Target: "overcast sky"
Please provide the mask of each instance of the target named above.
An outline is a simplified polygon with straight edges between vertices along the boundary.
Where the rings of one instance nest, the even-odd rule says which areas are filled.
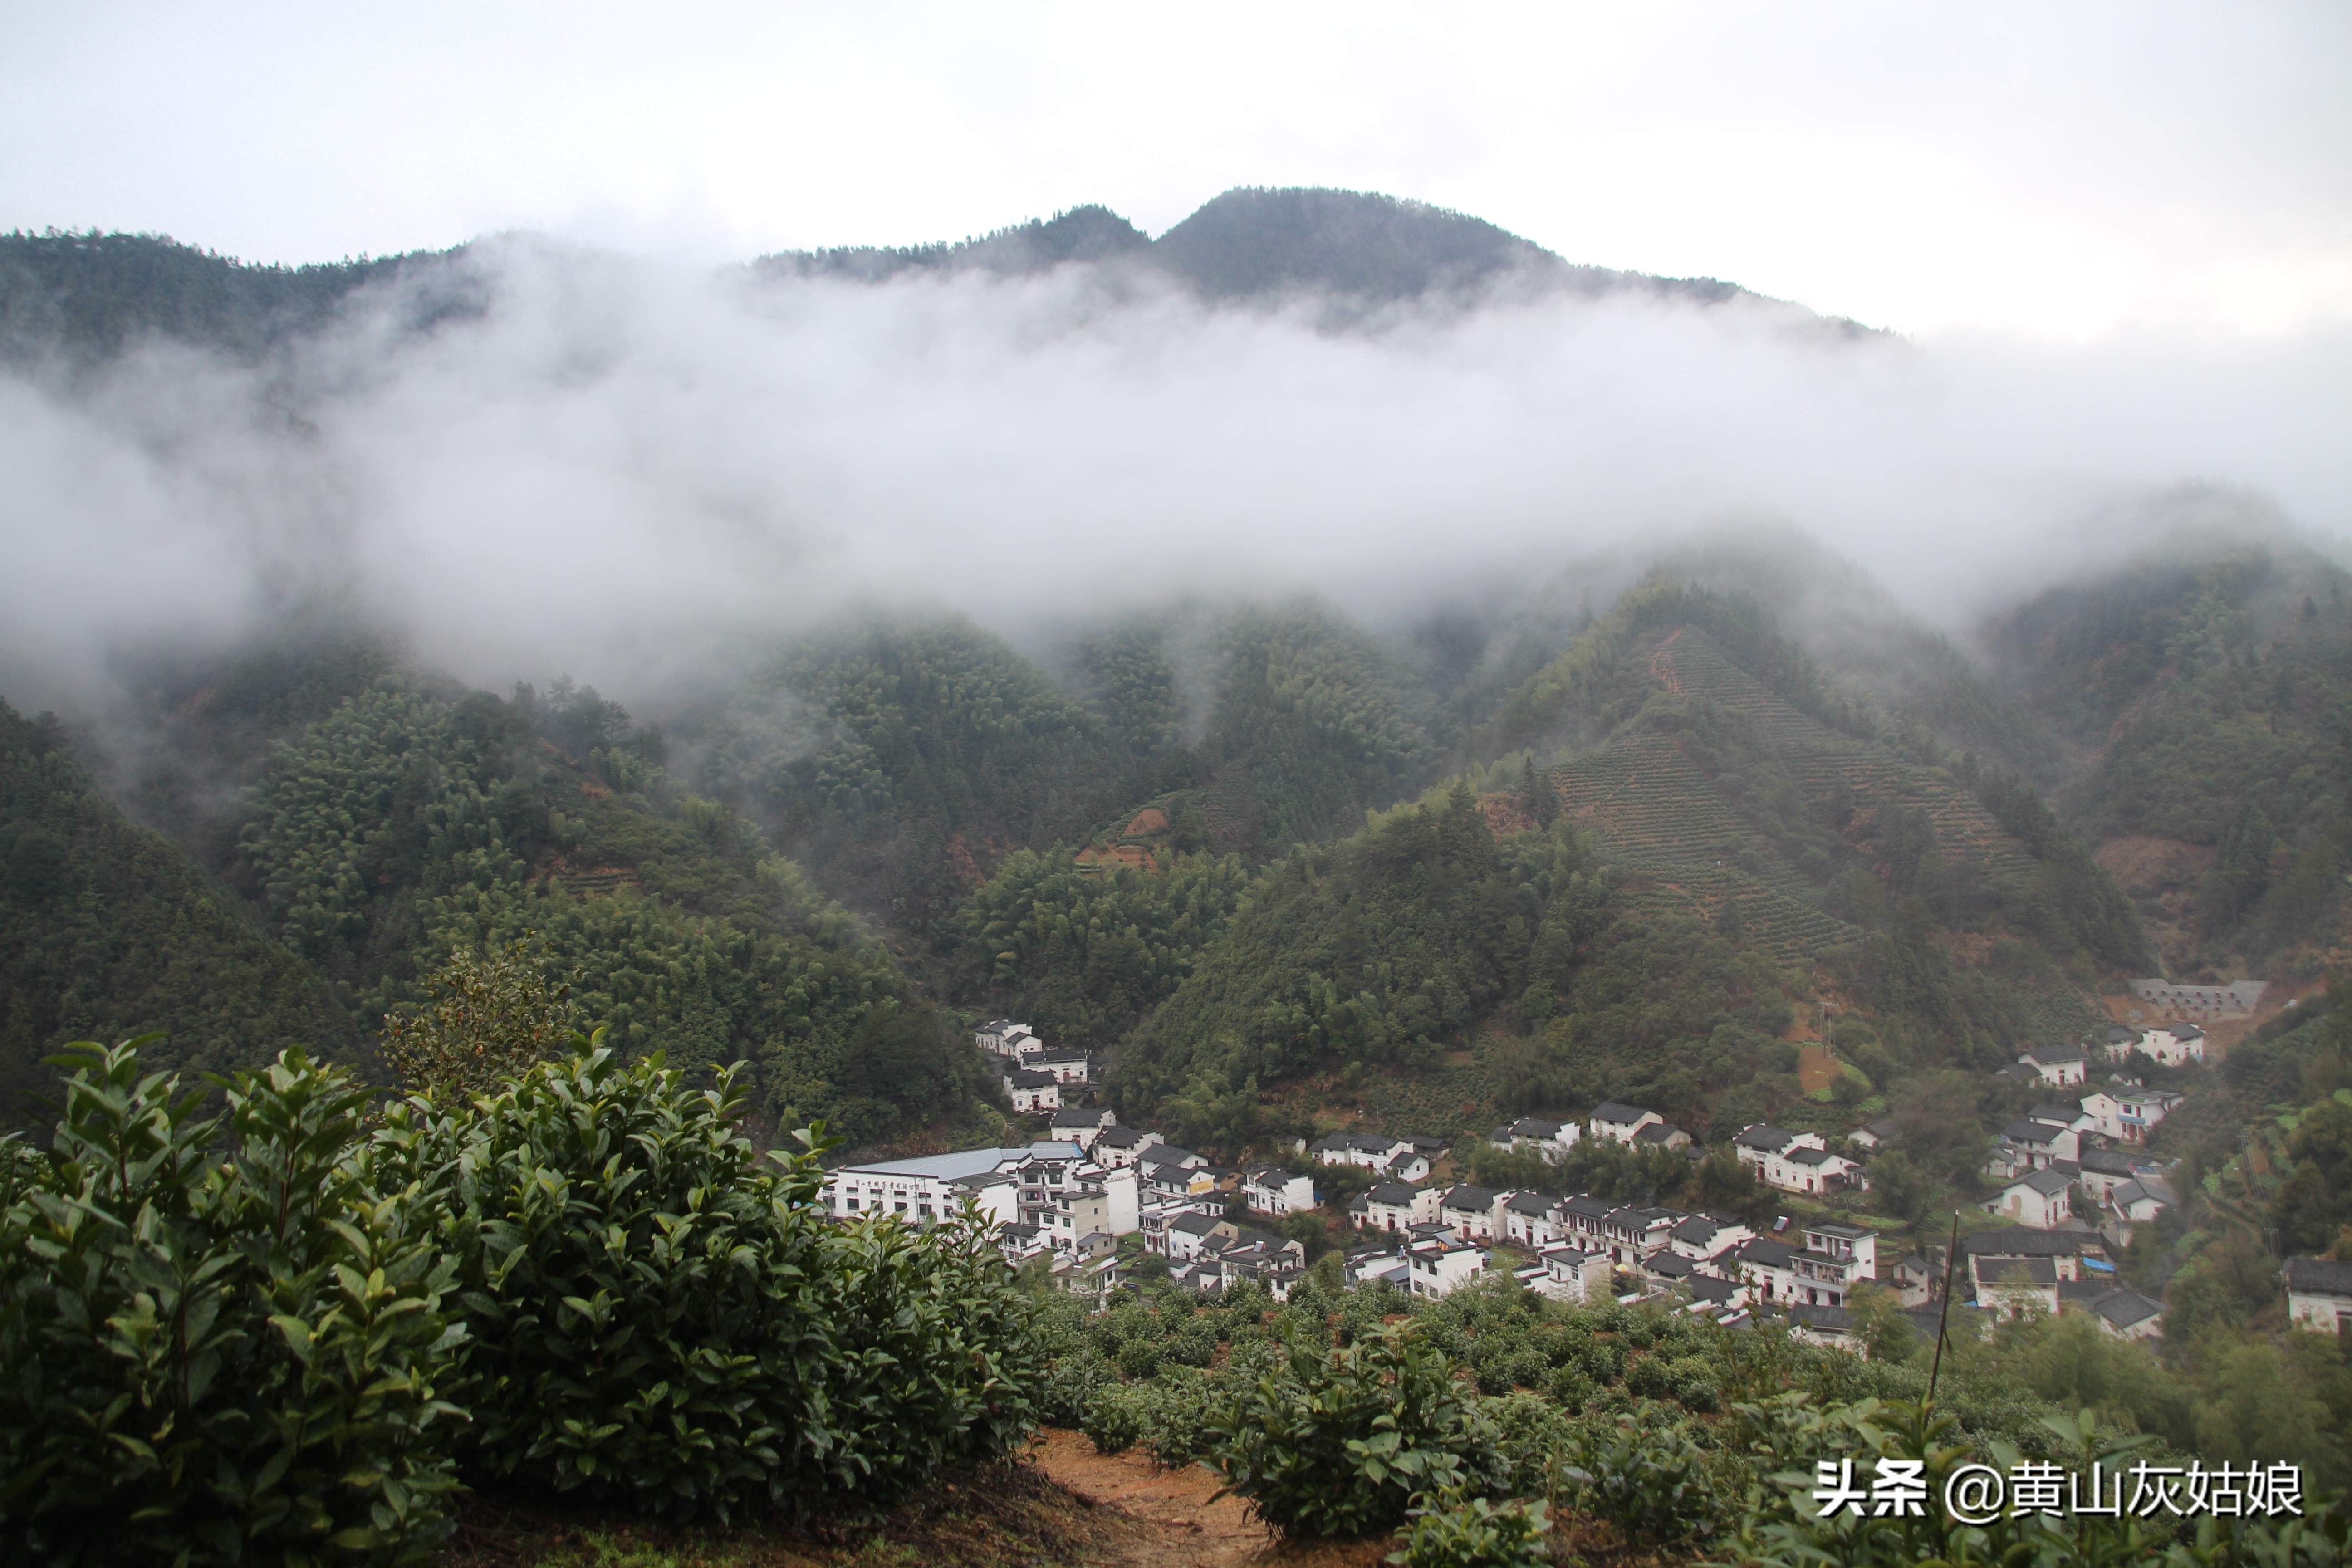
[[[152,229],[249,258],[301,261],[438,246],[520,226],[709,261],[782,247],[952,238],[1088,201],[1107,204],[1156,234],[1233,184],[1334,184],[1419,198],[1488,217],[1575,260],[1677,275],[1708,274],[1898,331],[2078,341],[2145,331],[2295,335],[2352,321],[2352,5],[1162,5],[404,4],[396,5],[79,4],[0,4],[0,226]]]

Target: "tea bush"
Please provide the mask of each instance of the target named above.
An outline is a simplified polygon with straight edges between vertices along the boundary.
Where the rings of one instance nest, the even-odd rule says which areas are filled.
[[[1610,1521],[1637,1542],[1664,1545],[1707,1533],[1717,1518],[1720,1503],[1709,1481],[1705,1455],[1669,1411],[1652,1406],[1635,1415],[1580,1421],[1570,1450],[1570,1463],[1562,1473],[1568,1495],[1580,1510]]]
[[[1285,1342],[1280,1358],[1218,1412],[1208,1434],[1211,1459],[1261,1518],[1286,1536],[1359,1535],[1402,1523],[1417,1495],[1455,1486],[1485,1493],[1505,1479],[1494,1431],[1444,1356],[1424,1342],[1416,1324],[1407,1322],[1336,1347],[1298,1331]]]
[[[941,1463],[969,1463],[1004,1453],[1033,1423],[1045,1354],[1008,1270],[977,1225],[959,1220],[920,1235],[887,1222],[836,1229],[820,1210],[822,1128],[803,1132],[810,1148],[763,1169],[736,1127],[745,1099],[739,1072],[722,1070],[710,1089],[690,1092],[659,1056],[623,1065],[599,1035],[493,1096],[459,1106],[422,1095],[391,1110],[375,1139],[380,1159],[420,1194],[436,1244],[450,1255],[472,1335],[458,1348],[476,1415],[461,1448],[469,1474],[516,1478],[660,1515],[728,1514],[755,1500],[797,1510],[825,1489],[887,1497]]]
[[[1541,1568],[1551,1561],[1543,1537],[1551,1528],[1543,1502],[1513,1501],[1498,1506],[1483,1498],[1469,1498],[1419,1510],[1404,1535],[1404,1546],[1385,1560],[1406,1568]]]
[[[451,1397],[463,1392],[447,1355],[463,1334],[446,1314],[451,1268],[414,1233],[414,1193],[377,1191],[357,1138],[368,1089],[291,1050],[268,1069],[225,1080],[226,1112],[200,1118],[201,1092],[182,1095],[177,1079],[138,1072],[140,1038],[112,1049],[78,1046],[50,1156],[8,1159],[10,1196],[0,1232],[0,1553],[13,1563],[421,1563],[443,1535],[439,1503],[456,1482],[445,1440],[464,1419]]]
[[[631,1067],[576,1036],[570,1055],[459,1107],[424,1094],[364,1121],[373,1091],[292,1050],[264,1072],[215,1080],[226,1110],[203,1115],[205,1094],[138,1069],[139,1041],[86,1052],[47,1153],[0,1140],[0,1562],[313,1565],[424,1563],[446,1532],[442,1503],[459,1479],[511,1477],[658,1513],[719,1515],[757,1500],[799,1510],[831,1489],[883,1501],[933,1469],[1003,1455],[1035,1424],[1055,1333],[1076,1340],[1067,1311],[1040,1310],[971,1216],[919,1234],[888,1220],[837,1228],[814,1206],[823,1178],[813,1152],[761,1165],[733,1127],[742,1101],[734,1072],[695,1092],[656,1058]]]

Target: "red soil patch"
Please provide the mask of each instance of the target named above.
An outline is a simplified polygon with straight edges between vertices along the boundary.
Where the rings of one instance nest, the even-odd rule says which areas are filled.
[[[1651,656],[1651,672],[1675,696],[1685,695],[1679,673],[1670,653],[1671,648],[1685,628],[1677,627],[1661,641]]]
[[[1524,808],[1517,795],[1512,794],[1492,794],[1478,796],[1477,805],[1491,832],[1498,837],[1531,829],[1538,826],[1535,818]],[[1552,788],[1548,779],[1538,781],[1538,787]]]
[[[2137,897],[2152,896],[2194,885],[2210,869],[2218,853],[2213,847],[2189,844],[2183,841],[2139,836],[2124,836],[2105,842],[2095,852],[2095,858],[2126,894]]]
[[[1136,815],[1125,829],[1125,837],[1135,837],[1161,834],[1169,830],[1170,821],[1165,812],[1157,807],[1146,807]]]
[[[1036,1469],[1057,1487],[1102,1507],[1116,1509],[1142,1521],[1148,1530],[1118,1555],[1097,1560],[1139,1568],[1240,1568],[1245,1564],[1288,1564],[1299,1568],[1373,1568],[1398,1544],[1386,1536],[1350,1542],[1283,1542],[1252,1517],[1239,1497],[1216,1498],[1220,1478],[1202,1466],[1166,1470],[1138,1452],[1102,1456],[1081,1434],[1049,1428],[1030,1453]]]
[[[979,888],[985,879],[985,875],[961,833],[951,835],[948,842],[948,851],[950,868],[960,885],[968,892]]]
[[[1816,1044],[1802,1046],[1800,1049],[1799,1077],[1801,1089],[1809,1094],[1829,1087],[1843,1076],[1843,1065],[1832,1051]]]

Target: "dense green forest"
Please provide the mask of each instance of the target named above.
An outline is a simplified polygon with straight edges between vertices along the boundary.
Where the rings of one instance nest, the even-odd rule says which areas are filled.
[[[320,330],[357,290],[428,276],[431,283],[403,302],[405,323],[413,328],[481,310],[480,290],[445,264],[460,250],[291,267],[247,264],[159,236],[48,231],[0,233],[0,357],[23,360],[64,353],[89,361],[112,356],[151,337],[247,357]]]
[[[20,1125],[38,1118],[27,1097],[48,1091],[54,1076],[42,1058],[66,1040],[164,1032],[149,1055],[154,1065],[191,1071],[226,1070],[294,1044],[349,1059],[361,1054],[362,1033],[322,977],[264,932],[229,889],[207,879],[164,837],[131,821],[93,784],[55,718],[27,719],[0,701],[0,1125]]]
[[[2098,748],[2094,763],[2058,796],[2062,819],[2095,847],[2110,847],[2146,921],[2159,932],[2167,963],[2181,974],[2284,965],[2308,978],[2313,955],[2329,951],[2352,849],[2347,784],[2352,784],[2352,574],[2302,546],[2220,548],[2205,557],[2146,562],[2093,584],[2050,591],[1998,622],[1990,640],[1999,676],[2067,737]]]

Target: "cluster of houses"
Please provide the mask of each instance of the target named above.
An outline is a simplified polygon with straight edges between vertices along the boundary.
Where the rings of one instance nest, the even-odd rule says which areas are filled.
[[[1076,1048],[1052,1048],[1026,1025],[996,1019],[982,1026],[975,1034],[976,1045],[998,1060],[1004,1089],[1016,1113],[1026,1115],[1055,1114],[1083,1108],[1106,1079],[1108,1065],[1104,1056]]]
[[[1119,1242],[1136,1235],[1146,1251],[1169,1257],[1171,1277],[1208,1292],[1246,1279],[1265,1285],[1279,1300],[1306,1268],[1305,1248],[1297,1242],[1228,1220],[1230,1200],[1238,1193],[1253,1210],[1278,1215],[1316,1206],[1311,1179],[1271,1166],[1241,1173],[1224,1169],[1153,1132],[1123,1128],[1107,1110],[1077,1136],[848,1166],[831,1173],[823,1198],[831,1215],[845,1222],[887,1214],[919,1228],[941,1223],[970,1202],[993,1228],[1009,1261],[1041,1258],[1060,1285],[1097,1298],[1118,1282]]]
[[[2181,1103],[2181,1095],[2118,1073],[2092,1092],[2034,1104],[2022,1118],[2004,1125],[1985,1173],[2005,1184],[1985,1207],[2021,1226],[2047,1230],[2104,1221],[2127,1238],[2130,1226],[2153,1220],[2178,1201],[2168,1184],[2164,1165],[2141,1152],[2150,1132]],[[1995,1076],[2042,1089],[2077,1090],[2088,1088],[2092,1048],[2101,1050],[2112,1063],[2128,1062],[2136,1053],[2169,1065],[2203,1058],[2203,1035],[2196,1029],[2137,1031],[2117,1026],[2101,1042],[2028,1051]],[[2074,1208],[2078,1192],[2094,1211],[2079,1215]]]
[[[2004,1128],[1988,1172],[2006,1184],[1984,1207],[2005,1224],[1964,1237],[1958,1259],[1883,1257],[1874,1230],[1837,1219],[1777,1220],[1760,1231],[1735,1217],[1433,1180],[1452,1152],[1443,1138],[1339,1132],[1299,1146],[1318,1165],[1356,1167],[1375,1178],[1346,1212],[1362,1239],[1344,1259],[1350,1283],[1385,1279],[1413,1297],[1439,1297],[1505,1268],[1528,1287],[1561,1300],[1660,1300],[1737,1328],[1777,1314],[1802,1338],[1837,1344],[1851,1332],[1851,1293],[1864,1281],[1886,1285],[1928,1332],[1948,1288],[1956,1310],[1999,1317],[2084,1311],[2116,1336],[2146,1339],[2162,1332],[2163,1304],[2122,1284],[2109,1252],[2176,1201],[2163,1165],[2144,1154],[2145,1141],[2181,1099],[2119,1073],[2090,1089],[2094,1057],[2122,1066],[2139,1055],[2164,1065],[2204,1059],[2202,1032],[2179,1024],[2026,1053],[2000,1076],[2057,1092]],[[1118,1281],[1123,1239],[1167,1260],[1170,1279],[1207,1294],[1250,1280],[1283,1300],[1307,1269],[1305,1247],[1252,1222],[1311,1211],[1322,1203],[1313,1177],[1276,1166],[1228,1169],[1092,1103],[1101,1058],[1051,1049],[1024,1026],[999,1021],[980,1031],[979,1044],[1001,1058],[1016,1106],[1052,1114],[1051,1137],[1023,1146],[882,1162],[834,1172],[824,1201],[843,1221],[883,1214],[927,1226],[971,1204],[994,1225],[1008,1258],[1039,1258],[1066,1289],[1099,1298]],[[1870,1185],[1857,1152],[1881,1148],[1897,1130],[1881,1120],[1840,1141],[1763,1123],[1743,1129],[1730,1147],[1765,1186],[1817,1199]],[[1610,1102],[1580,1122],[1524,1117],[1491,1131],[1490,1142],[1559,1164],[1583,1138],[1701,1154],[1687,1132],[1644,1108]],[[2299,1326],[2352,1332],[2352,1264],[2298,1257],[2284,1271],[2291,1319]]]

